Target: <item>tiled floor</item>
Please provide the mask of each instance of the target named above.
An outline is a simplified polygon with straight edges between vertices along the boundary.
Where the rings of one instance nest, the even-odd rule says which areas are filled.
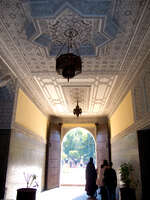
[[[78,187],[80,186],[75,187],[71,186],[69,187],[63,187],[57,188],[47,191],[37,194],[37,196],[36,200],[101,200],[100,196],[97,196],[97,198],[91,198],[87,196],[85,191],[84,188],[85,187]]]

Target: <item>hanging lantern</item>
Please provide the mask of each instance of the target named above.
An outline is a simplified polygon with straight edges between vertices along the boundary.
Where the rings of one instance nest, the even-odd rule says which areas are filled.
[[[76,106],[73,110],[73,114],[77,116],[78,117],[80,117],[78,116],[82,114],[82,109],[79,107],[78,102],[77,100],[77,105]]]
[[[63,76],[64,78],[68,79],[68,83],[70,79],[79,74],[82,72],[82,61],[80,55],[76,55],[73,53],[71,53],[75,51],[73,50],[76,49],[76,45],[73,42],[73,37],[77,37],[76,36],[78,33],[74,29],[70,29],[65,32],[65,36],[67,37],[67,47],[68,51],[64,54],[60,54],[56,59],[56,70],[58,74]],[[62,47],[61,51],[63,49]],[[65,47],[65,44],[64,45]]]

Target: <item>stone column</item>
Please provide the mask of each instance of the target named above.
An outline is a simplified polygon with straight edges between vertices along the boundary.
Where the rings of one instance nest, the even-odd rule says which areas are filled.
[[[97,158],[97,167],[99,168],[103,161],[105,159],[109,161],[110,161],[111,158],[110,153],[110,142],[109,131],[107,123],[103,124],[100,124],[96,123],[96,142]]]

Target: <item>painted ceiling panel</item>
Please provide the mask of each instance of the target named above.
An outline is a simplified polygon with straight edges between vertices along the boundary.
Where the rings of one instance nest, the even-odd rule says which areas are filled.
[[[38,0],[6,0],[0,2],[0,56],[19,81],[23,82],[24,87],[28,90],[32,97],[45,113],[60,116],[72,116],[73,109],[76,105],[77,98],[79,100],[79,104],[82,108],[84,116],[99,116],[112,113],[115,107],[124,95],[124,93],[134,79],[136,74],[143,68],[143,64],[149,52],[150,46],[150,0],[126,0],[122,1],[116,0]],[[82,73],[69,81],[69,82],[61,76],[56,73],[56,56],[63,44],[64,48],[61,53],[66,51],[65,41],[67,40],[66,33],[69,29],[73,29],[77,33],[74,39],[82,59]],[[146,78],[146,84],[150,79]]]

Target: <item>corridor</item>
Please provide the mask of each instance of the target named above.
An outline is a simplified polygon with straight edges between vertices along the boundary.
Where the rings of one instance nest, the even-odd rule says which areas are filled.
[[[100,196],[96,196],[98,197],[95,199],[96,198],[91,198],[86,195],[86,190],[85,192],[84,187],[78,187],[80,186],[76,187],[71,186],[69,187],[63,187],[57,188],[47,191],[37,194],[37,196],[36,200],[55,200],[53,199],[58,200],[62,199],[64,200],[101,200]]]

